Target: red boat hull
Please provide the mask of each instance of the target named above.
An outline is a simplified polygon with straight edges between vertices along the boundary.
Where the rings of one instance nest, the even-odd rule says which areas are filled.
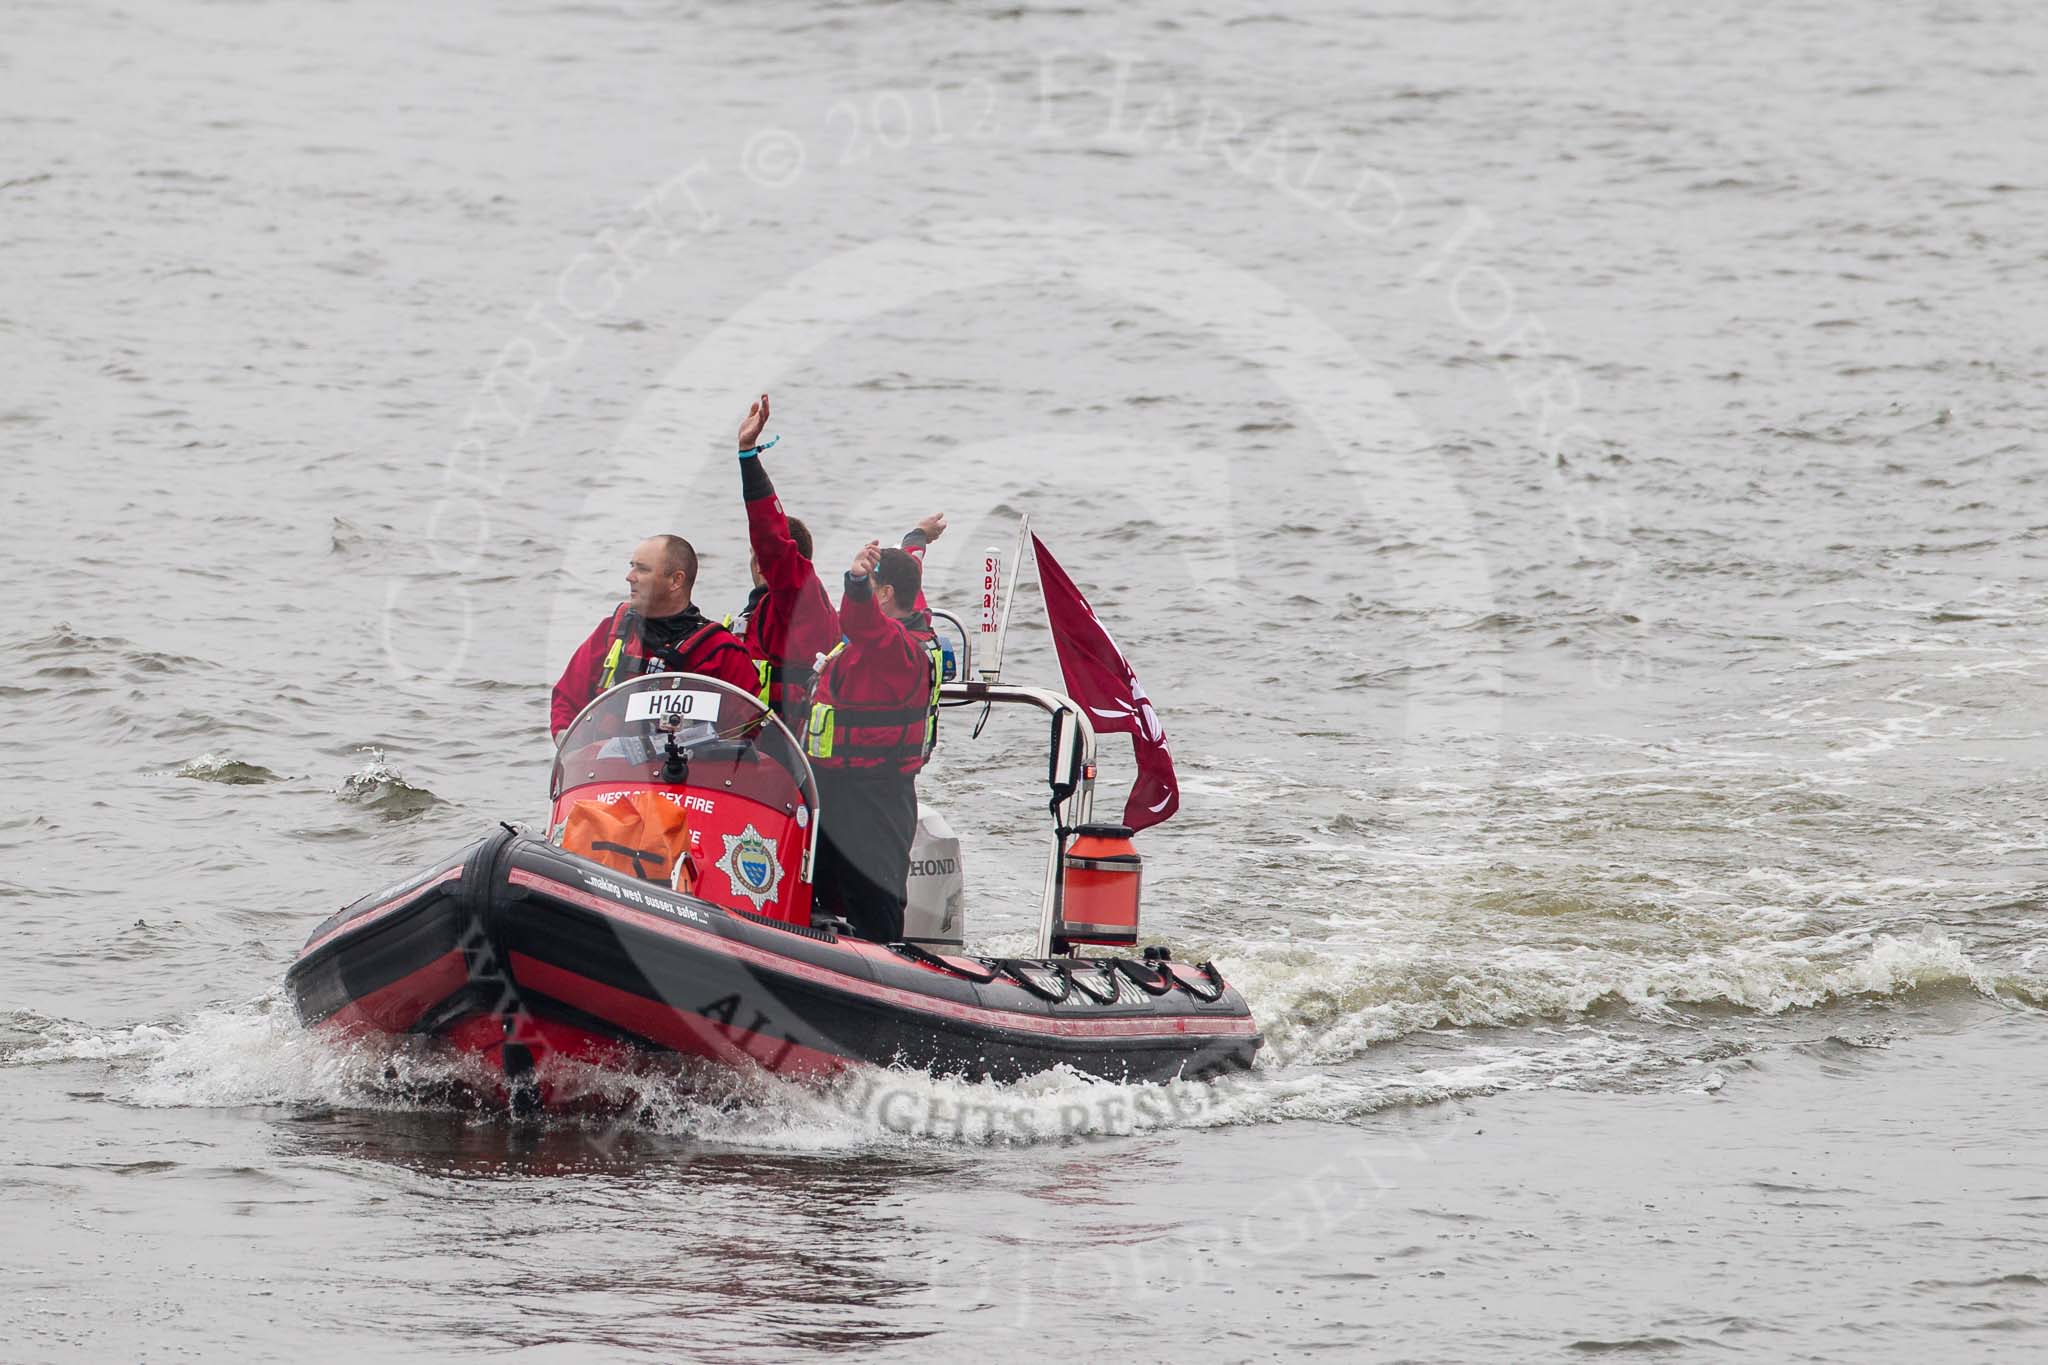
[[[1203,1078],[1248,1066],[1262,1040],[1242,998],[1207,967],[1128,962],[1108,966],[944,958],[900,945],[883,946],[729,910],[630,878],[510,831],[494,835],[409,881],[356,902],[316,929],[286,978],[302,1020],[351,1033],[427,1034],[482,1060],[514,1104],[566,1102],[558,1059],[628,1070],[666,1056],[804,1077],[826,1075],[853,1065],[899,1065],[970,1078],[1010,1079],[1062,1065],[1117,1081]]]

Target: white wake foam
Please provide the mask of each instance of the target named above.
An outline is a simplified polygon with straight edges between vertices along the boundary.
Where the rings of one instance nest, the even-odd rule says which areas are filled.
[[[1801,945],[1738,946],[1658,965],[1594,953],[1518,951],[1445,961],[1417,948],[1338,955],[1302,944],[1228,955],[1222,965],[1250,1001],[1268,1040],[1254,1071],[1210,1081],[1125,1086],[1061,1069],[1006,1085],[863,1067],[821,1086],[711,1068],[632,1075],[573,1065],[559,1073],[564,1084],[596,1100],[597,1119],[549,1120],[616,1126],[743,1148],[789,1152],[829,1152],[926,1144],[1025,1144],[1292,1120],[1345,1121],[1388,1108],[1537,1086],[1635,1084],[1656,1073],[1695,1087],[1719,1084],[1706,1065],[1576,1018],[1598,1002],[1620,1003],[1653,1020],[1682,1004],[1722,1004],[1771,1015],[1859,996],[1892,996],[1924,986],[1962,985],[1991,996],[2015,984],[1981,971],[1953,938],[1932,930],[1917,937],[1845,935]],[[182,1021],[102,1029],[42,1020],[3,1060],[10,1067],[92,1063],[113,1071],[112,1098],[146,1107],[308,1106],[432,1111],[458,1108],[458,1087],[489,1088],[479,1063],[416,1040],[341,1040],[300,1027],[288,1004],[275,995],[239,1007],[205,1009]],[[1404,1035],[1447,1028],[1476,1030],[1447,1047],[1387,1055],[1373,1049]],[[1524,1028],[1514,1046],[1481,1030],[1507,1025]]]

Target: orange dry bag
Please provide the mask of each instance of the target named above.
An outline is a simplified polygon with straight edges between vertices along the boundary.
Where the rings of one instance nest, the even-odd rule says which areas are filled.
[[[686,815],[679,803],[656,791],[627,792],[613,802],[581,800],[570,809],[561,840],[561,848],[632,876],[690,892],[695,882],[695,867],[688,854],[689,835]]]

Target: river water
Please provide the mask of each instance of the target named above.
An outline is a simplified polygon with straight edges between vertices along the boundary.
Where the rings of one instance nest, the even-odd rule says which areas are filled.
[[[1115,1350],[1144,1359],[1665,1359],[1969,1359],[2037,1353],[2048,1315],[2044,905],[2044,252],[2044,21],[2012,4],[1338,6],[642,4],[8,4],[0,60],[0,444],[6,471],[0,954],[0,1357],[708,1359]],[[730,430],[758,390],[776,394],[774,474],[829,565],[943,507],[933,595],[965,608],[980,554],[1028,514],[1132,654],[1175,743],[1184,813],[1145,838],[1148,934],[1223,965],[1268,1030],[1261,1067],[1238,1082],[1143,1091],[1057,1076],[1008,1087],[872,1074],[821,1091],[751,1082],[658,1092],[641,1121],[515,1127],[422,1098],[435,1057],[341,1048],[300,1032],[278,983],[306,931],[335,906],[544,803],[547,685],[618,595],[627,547],[659,529],[696,540],[708,610],[739,604],[746,561]],[[1035,923],[1035,732],[997,723],[978,741],[953,726],[923,789],[966,836],[971,941],[1015,952]],[[1019,594],[1008,673],[1056,677],[1030,585]]]

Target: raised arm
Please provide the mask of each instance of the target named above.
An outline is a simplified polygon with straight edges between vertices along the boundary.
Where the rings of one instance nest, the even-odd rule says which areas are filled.
[[[750,546],[761,567],[762,575],[771,589],[799,589],[812,570],[792,536],[786,515],[762,461],[759,440],[770,415],[770,396],[764,393],[752,406],[740,426],[737,439]]]
[[[902,539],[901,547],[923,565],[928,546],[946,531],[946,520],[943,512],[935,512],[919,521]],[[916,610],[925,611],[929,609],[921,582],[914,606]]]
[[[850,643],[871,646],[886,642],[903,629],[882,612],[874,599],[871,575],[880,557],[879,542],[871,541],[857,553],[847,574],[839,614],[841,630]]]

